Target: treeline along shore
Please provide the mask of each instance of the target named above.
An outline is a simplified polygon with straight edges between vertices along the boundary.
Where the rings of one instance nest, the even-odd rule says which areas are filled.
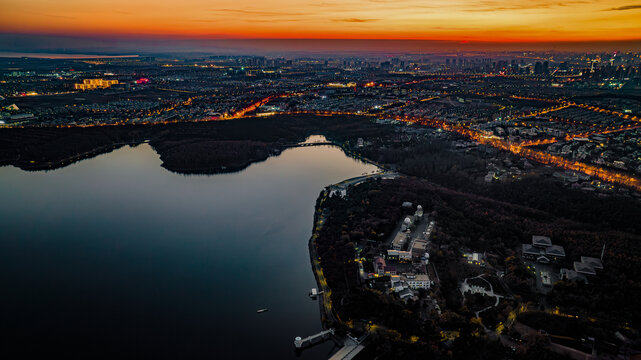
[[[189,122],[169,124],[54,128],[44,127],[0,129],[0,165],[12,165],[24,170],[44,170],[60,168],[81,160],[106,153],[125,145],[137,145],[147,141],[160,156],[163,166],[170,171],[186,174],[209,174],[239,171],[255,162],[264,160],[290,146],[304,140],[308,135],[321,134],[338,143],[357,137],[383,136],[386,132],[385,126],[372,123],[369,118],[353,116],[329,117],[310,115],[283,116],[248,118],[238,121]]]

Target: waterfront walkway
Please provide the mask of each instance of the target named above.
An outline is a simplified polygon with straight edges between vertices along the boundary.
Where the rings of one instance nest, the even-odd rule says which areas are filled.
[[[295,347],[299,349],[306,346],[315,344],[319,340],[323,340],[330,336],[334,336],[334,329],[332,328],[307,337],[306,338],[296,337],[294,340]]]
[[[347,336],[343,347],[331,357],[330,356],[329,360],[350,360],[352,359],[365,348],[364,342],[369,334],[367,334],[358,339],[355,338],[349,335]]]
[[[329,360],[350,360],[352,359],[365,348],[363,345],[357,344],[359,345],[347,345],[342,348],[336,353],[331,357],[330,356]]]

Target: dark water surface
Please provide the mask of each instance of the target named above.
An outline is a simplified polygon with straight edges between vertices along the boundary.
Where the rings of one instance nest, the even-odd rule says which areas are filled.
[[[376,168],[348,157],[338,148],[327,146],[295,148],[234,174],[186,176],[172,173],[162,168],[157,154],[146,144],[133,148],[128,147],[54,171],[44,172],[27,172],[11,167],[0,167],[0,329],[4,334],[0,353],[20,351],[24,356],[34,353],[81,355],[85,358],[108,357],[158,357],[228,359],[296,359],[292,337],[311,335],[321,329],[318,305],[307,297],[309,289],[315,286],[307,245],[312,227],[315,201],[324,186],[371,171]],[[301,353],[301,359],[323,359],[330,353],[334,344],[326,343]],[[258,308],[269,308],[268,313],[256,314]]]

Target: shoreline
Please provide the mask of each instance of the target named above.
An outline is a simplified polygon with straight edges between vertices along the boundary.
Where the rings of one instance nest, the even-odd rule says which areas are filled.
[[[360,178],[363,176],[357,176],[345,179],[334,184],[327,185],[323,190],[322,194],[317,199],[314,212],[312,234],[308,240],[308,244],[310,263],[316,283],[317,289],[323,292],[318,297],[319,312],[321,316],[321,326],[324,331],[332,327],[334,328],[345,325],[336,313],[332,305],[331,294],[331,289],[324,279],[323,269],[318,257],[316,242],[319,236],[319,232],[323,225],[325,220],[322,206],[330,193],[329,188],[338,184],[348,182],[351,180]],[[347,155],[358,159],[364,162],[375,166],[380,170],[382,174],[390,170],[371,160],[363,157],[347,149],[343,146],[333,141],[333,145],[339,147]],[[333,338],[335,342],[339,343],[343,346],[348,338],[344,336],[334,335]]]
[[[308,242],[310,262],[313,272],[317,287],[320,291],[322,289],[323,293],[318,296],[319,306],[319,311],[321,315],[321,322],[323,329],[327,329],[331,317],[331,321],[336,321],[331,311],[327,311],[325,304],[326,298],[327,297],[331,303],[331,291],[328,285],[322,285],[320,278],[324,277],[320,263],[318,260],[317,248],[315,242],[318,237],[318,232],[322,226],[322,212],[321,208],[315,205],[314,222],[312,233]],[[320,201],[321,205],[327,197],[328,191],[325,189],[323,193],[323,197]]]

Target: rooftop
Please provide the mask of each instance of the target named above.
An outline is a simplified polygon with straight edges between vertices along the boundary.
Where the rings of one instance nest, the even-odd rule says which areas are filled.
[[[596,272],[594,268],[587,264],[582,262],[579,262],[575,261],[574,264],[574,269],[577,273],[589,275],[596,275]]]
[[[399,231],[394,238],[392,242],[392,247],[395,248],[401,249],[405,243],[407,239],[407,233],[402,231]]]
[[[587,280],[583,274],[579,274],[574,270],[565,268],[561,268],[560,272],[562,279],[564,276],[567,280],[574,281],[582,281],[587,283]]]
[[[592,257],[581,256],[581,262],[586,264],[590,266],[595,269],[603,269],[603,265],[600,259]]]
[[[414,294],[412,290],[406,288],[399,292],[399,297],[400,295],[401,299],[405,299],[404,298],[413,296]]]
[[[551,245],[545,249],[546,254],[558,257],[563,257],[565,256],[565,252],[563,247],[558,245]]]
[[[543,250],[537,248],[530,244],[522,244],[522,252],[534,255],[538,255],[543,253]]]
[[[412,249],[419,250],[425,250],[427,246],[427,241],[418,239],[416,239],[413,243]]]
[[[533,237],[532,235],[532,243],[534,246],[547,247],[552,246],[552,242],[550,238],[550,237],[534,235]]]
[[[413,280],[418,281],[428,281],[430,280],[428,275],[426,274],[417,274]]]

